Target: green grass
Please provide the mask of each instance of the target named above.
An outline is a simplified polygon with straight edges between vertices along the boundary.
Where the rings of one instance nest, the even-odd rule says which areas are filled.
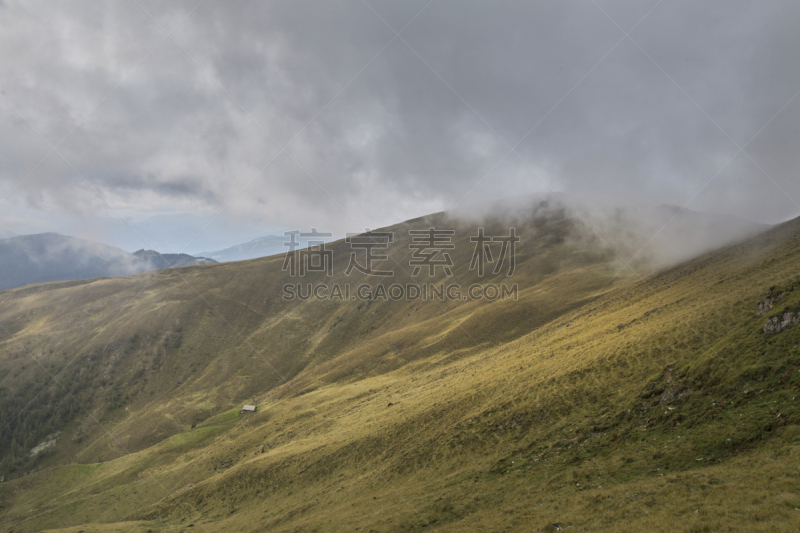
[[[410,531],[425,527],[445,531],[551,530],[555,521],[574,531],[793,531],[800,527],[798,468],[800,456],[800,326],[769,337],[760,330],[771,315],[755,318],[757,306],[770,286],[796,284],[800,248],[795,221],[752,240],[640,279],[628,278],[610,285],[610,258],[598,253],[588,259],[566,244],[537,249],[517,266],[524,283],[518,303],[372,304],[365,309],[349,303],[314,302],[287,304],[272,296],[281,266],[273,259],[182,270],[236,330],[214,315],[173,272],[132,278],[56,287],[45,292],[5,291],[0,316],[51,313],[46,320],[19,322],[15,339],[4,339],[2,365],[21,365],[20,346],[49,353],[48,346],[89,345],[128,399],[115,409],[98,411],[103,430],[82,415],[69,422],[54,451],[31,472],[0,485],[0,522],[17,532],[61,528],[65,531],[180,531],[193,524],[201,531]],[[95,318],[94,329],[62,328],[81,307],[104,309],[128,297],[131,310]],[[557,224],[530,224],[540,238],[566,230]],[[100,384],[86,403],[103,407],[107,390]],[[239,416],[240,404],[256,402],[259,413]],[[772,311],[800,304],[799,290]],[[545,264],[558,258],[561,268],[553,271]],[[275,380],[276,370],[290,381]]]

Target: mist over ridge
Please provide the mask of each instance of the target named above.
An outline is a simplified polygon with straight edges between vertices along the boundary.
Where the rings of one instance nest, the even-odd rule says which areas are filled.
[[[104,244],[54,233],[39,234],[18,236],[0,240],[0,290],[32,284],[59,281],[81,280],[105,277],[122,277],[158,269],[189,265],[213,263],[215,261],[182,254],[159,254],[158,252],[141,250],[132,254],[118,248]]]
[[[569,237],[588,247],[608,247],[613,250],[621,268],[643,269],[642,274],[682,262],[707,252],[747,239],[767,230],[770,226],[731,215],[696,212],[683,207],[643,202],[625,202],[560,193],[530,195],[458,207],[447,213],[447,217],[476,226],[489,223],[512,226],[533,217],[553,219],[568,218],[576,222]]]

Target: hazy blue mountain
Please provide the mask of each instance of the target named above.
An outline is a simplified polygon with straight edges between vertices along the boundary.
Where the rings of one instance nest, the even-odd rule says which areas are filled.
[[[209,252],[202,252],[197,255],[209,258],[219,262],[224,262],[250,259],[283,253],[289,249],[283,244],[289,242],[289,238],[283,236],[269,235],[260,237],[245,243],[220,250]]]
[[[251,240],[248,242],[220,250],[208,252],[200,252],[195,256],[200,256],[212,259],[218,262],[225,262],[251,259],[285,253],[290,249],[286,244],[290,242],[290,237],[279,235],[268,235]],[[296,237],[296,241],[299,249],[306,248],[309,244],[309,240],[330,242],[334,239],[330,237],[319,237],[310,239],[305,237]]]
[[[39,234],[19,236],[0,240],[0,289],[7,289],[35,283],[122,276],[169,267],[211,263],[216,261],[203,258],[197,258],[183,254],[162,254],[152,251],[142,251],[132,254],[118,248],[95,242],[53,233]]]
[[[168,253],[162,254],[153,250],[145,250],[143,249],[133,253],[133,255],[138,258],[149,262],[153,269],[158,269],[196,265],[218,263],[215,260],[204,257],[197,257],[181,253],[176,254],[172,253]]]
[[[282,234],[285,228],[231,220],[224,216],[202,215],[184,213],[169,215],[155,215],[139,220],[125,222],[118,218],[105,218],[101,220],[106,231],[102,238],[96,239],[108,242],[130,251],[146,248],[151,248],[162,252],[189,253],[194,256],[201,255],[197,250],[220,250],[235,244],[251,240],[265,234]]]

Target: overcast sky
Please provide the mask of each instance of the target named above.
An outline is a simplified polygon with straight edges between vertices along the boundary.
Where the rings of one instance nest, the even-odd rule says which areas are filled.
[[[388,224],[432,212],[503,197],[553,191],[630,201],[668,203],[774,223],[800,215],[800,1],[580,0],[566,2],[405,0],[256,2],[125,0],[110,2],[45,2],[4,0],[0,5],[0,218],[3,230],[23,233],[67,218],[92,221],[97,216],[137,220],[153,214],[195,213],[254,227],[294,227],[339,233]]]

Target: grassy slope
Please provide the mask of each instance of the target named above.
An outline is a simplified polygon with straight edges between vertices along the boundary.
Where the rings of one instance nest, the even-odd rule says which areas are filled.
[[[793,531],[800,525],[797,474],[800,435],[798,327],[770,337],[760,333],[766,317],[755,319],[756,306],[770,286],[796,283],[799,256],[798,220],[746,242],[647,278],[604,288],[611,273],[606,262],[536,250],[519,268],[529,281],[517,305],[463,303],[446,310],[373,302],[370,315],[348,305],[309,303],[277,312],[256,300],[225,308],[251,345],[270,348],[272,363],[295,378],[282,386],[240,345],[208,360],[197,358],[197,371],[177,387],[148,385],[128,405],[127,416],[111,411],[102,422],[113,434],[87,434],[88,447],[77,444],[52,453],[52,466],[0,485],[0,520],[17,532],[73,526],[84,531],[179,530],[193,523],[203,531],[406,530],[430,525],[442,530],[552,529],[553,521],[576,530]],[[127,327],[147,332],[153,323],[170,326],[159,342],[175,334],[170,305],[180,309],[182,341],[176,371],[186,371],[186,351],[210,351],[236,342],[191,296],[158,285],[175,282],[175,273],[158,274],[153,290],[131,303],[135,311],[120,314]],[[183,270],[205,280],[212,306],[237,293],[241,299],[252,285],[246,269],[263,272],[269,261],[243,262],[232,280],[227,265]],[[185,421],[218,413],[239,394],[248,394],[262,405],[256,416],[215,415],[188,432]],[[142,277],[76,286],[95,297],[83,306],[111,305],[121,295],[118,286],[105,292],[105,283],[142,283]],[[44,331],[58,321],[30,319],[15,323],[18,338],[54,339]],[[310,340],[288,365],[277,343],[305,335]],[[155,344],[154,333],[145,333],[128,349],[143,361]],[[31,290],[11,293],[17,315],[42,296]],[[770,313],[800,303],[800,290]],[[98,464],[79,464],[89,457],[111,459]],[[249,330],[247,312],[262,313]],[[555,270],[542,265],[557,257],[561,264]],[[47,305],[57,305],[58,297],[48,294]],[[201,326],[187,324],[193,312]]]
[[[415,360],[444,352],[459,357],[517,337],[580,303],[594,289],[607,285],[612,275],[609,252],[581,237],[573,222],[550,214],[517,224],[524,241],[520,243],[515,281],[528,288],[519,302],[353,302],[283,301],[281,287],[286,281],[348,283],[354,288],[367,279],[362,275],[342,276],[351,250],[342,242],[334,246],[335,277],[331,280],[319,275],[291,279],[281,271],[282,257],[87,282],[56,283],[0,292],[0,414],[12,420],[20,451],[25,453],[54,431],[64,431],[57,447],[35,463],[0,465],[1,475],[59,463],[104,461],[153,444],[226,408],[292,380],[283,390],[288,396],[326,384],[387,372]],[[407,262],[408,228],[427,228],[429,221],[422,219],[394,226],[398,241],[392,249],[400,265],[392,282],[442,283],[445,277],[411,279]],[[472,227],[461,226],[453,256],[457,281],[465,287],[479,279],[466,268],[470,261]],[[98,421],[113,429],[118,446],[109,447]],[[69,406],[70,412],[53,414],[54,406]],[[75,420],[68,424],[53,424],[52,419]],[[505,282],[503,274],[483,280]]]

